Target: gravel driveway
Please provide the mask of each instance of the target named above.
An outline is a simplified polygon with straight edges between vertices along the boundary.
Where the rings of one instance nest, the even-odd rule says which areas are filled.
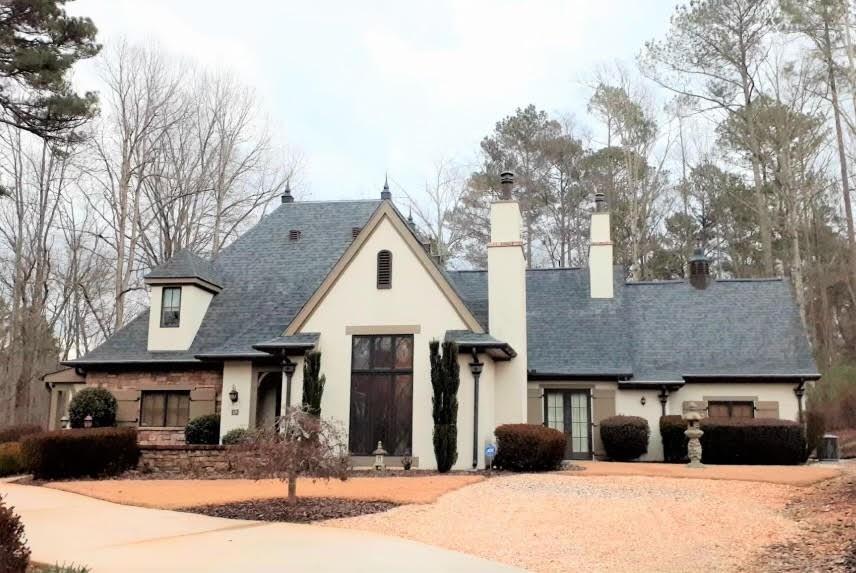
[[[534,571],[625,571],[640,572],[732,571],[764,545],[792,538],[798,533],[798,525],[780,511],[800,487],[751,482],[641,477],[590,477],[556,474],[497,477],[449,493],[430,505],[403,506],[384,513],[327,521],[325,525],[385,533],[477,555]]]

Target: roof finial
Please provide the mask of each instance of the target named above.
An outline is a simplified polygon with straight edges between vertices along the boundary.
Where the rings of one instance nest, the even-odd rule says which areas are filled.
[[[415,222],[412,216],[412,204],[409,208],[408,219],[407,217],[407,222],[409,226],[412,230],[415,230]]]
[[[390,189],[388,183],[388,175],[389,174],[385,173],[385,180],[383,189],[381,195],[381,200],[391,200],[391,194]]]
[[[290,181],[287,180],[285,189],[283,195],[281,196],[281,200],[282,204],[294,202],[294,198],[291,193],[290,186]]]

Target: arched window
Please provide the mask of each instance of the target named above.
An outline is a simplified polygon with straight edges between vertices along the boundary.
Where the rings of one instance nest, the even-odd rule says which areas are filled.
[[[392,258],[392,255],[390,251],[386,250],[380,250],[377,255],[377,289],[391,289]]]

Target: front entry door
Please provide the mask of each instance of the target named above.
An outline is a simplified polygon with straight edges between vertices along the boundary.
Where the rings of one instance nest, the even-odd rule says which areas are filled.
[[[567,437],[567,441],[565,459],[591,459],[591,429],[590,398],[588,390],[547,390],[545,398],[545,414],[544,418],[547,426],[564,432]]]

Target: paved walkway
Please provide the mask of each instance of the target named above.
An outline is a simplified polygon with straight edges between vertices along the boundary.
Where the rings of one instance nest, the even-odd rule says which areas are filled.
[[[89,566],[94,573],[147,571],[220,572],[288,571],[293,572],[350,571],[466,572],[471,573],[520,571],[501,564],[424,544],[371,533],[308,525],[230,520],[177,512],[125,506],[47,488],[0,483],[0,493],[22,518],[35,562],[72,562]]]

